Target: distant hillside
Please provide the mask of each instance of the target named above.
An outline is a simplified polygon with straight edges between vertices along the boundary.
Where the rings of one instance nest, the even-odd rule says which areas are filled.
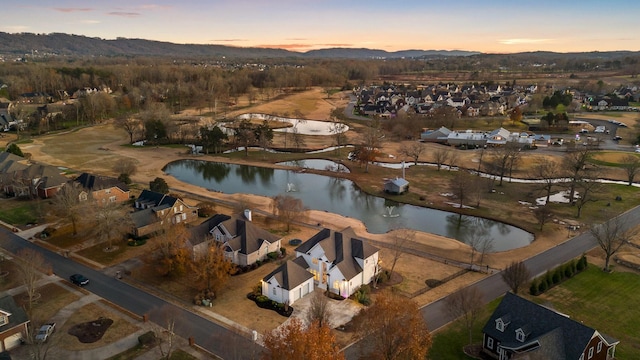
[[[20,56],[37,52],[39,55],[50,54],[73,56],[154,56],[183,58],[196,57],[257,58],[329,58],[334,59],[425,58],[463,56],[479,56],[485,58],[505,57],[526,62],[552,62],[558,59],[572,60],[581,59],[618,59],[630,56],[638,56],[640,52],[622,51],[572,53],[558,53],[541,51],[511,54],[484,54],[479,52],[456,50],[406,50],[391,52],[377,49],[357,48],[330,48],[310,51],[303,53],[290,51],[282,49],[234,47],[222,45],[184,44],[138,39],[119,38],[112,40],[60,33],[43,34],[23,33],[12,34],[0,32],[0,54]]]
[[[23,33],[13,34],[0,32],[0,54],[11,54],[19,56],[36,51],[40,54],[48,53],[62,55],[91,56],[163,56],[176,57],[223,56],[235,58],[254,58],[259,57],[282,58],[286,57],[299,58],[352,58],[356,59],[449,56],[465,56],[479,53],[462,51],[410,50],[394,52],[388,52],[383,50],[365,49],[336,48],[310,51],[305,53],[294,52],[281,49],[255,48],[247,48],[218,45],[184,44],[138,39],[119,38],[112,40],[60,33],[44,34]]]

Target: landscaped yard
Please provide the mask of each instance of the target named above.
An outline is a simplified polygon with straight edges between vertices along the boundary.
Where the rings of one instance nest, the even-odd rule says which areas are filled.
[[[34,224],[40,222],[43,212],[43,208],[47,205],[41,200],[24,200],[13,198],[8,199],[0,199],[0,220],[6,223],[22,228],[29,224]]]
[[[620,340],[620,344],[616,348],[616,358],[623,359],[640,359],[640,309],[636,306],[640,301],[640,275],[634,273],[624,272],[603,273],[597,265],[589,265],[587,270],[555,287],[544,294],[536,297],[525,294],[520,294],[533,301],[553,308],[560,312],[568,315],[573,319],[582,322],[600,332]],[[461,322],[457,321],[435,334],[432,348],[429,359],[465,359],[462,349],[467,343],[468,336]],[[497,299],[486,306],[478,320],[474,329],[474,343],[480,343],[482,339],[481,330],[490,315],[499,303],[501,299]]]

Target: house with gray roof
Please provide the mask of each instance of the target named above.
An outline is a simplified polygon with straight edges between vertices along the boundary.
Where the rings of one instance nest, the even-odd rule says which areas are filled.
[[[336,231],[324,228],[295,249],[296,255],[295,263],[311,274],[314,286],[331,292],[346,298],[350,296],[362,286],[373,281],[379,270],[379,249],[373,246],[363,239],[358,238],[352,228],[348,227],[340,231]],[[273,281],[275,276],[281,278],[285,275],[281,271],[295,271],[293,264],[286,268],[281,267],[264,278],[262,282],[262,293],[273,300],[280,302],[278,296],[283,296],[278,286],[282,287],[283,281],[287,283],[293,292],[288,299],[290,304],[299,298],[312,291],[313,289],[298,288],[298,286],[306,286],[304,281],[300,282],[301,278],[288,278],[281,281]]]
[[[586,325],[554,310],[537,304],[509,292],[504,297],[483,328],[483,352],[491,357],[499,360],[516,359],[538,360],[549,359],[594,360],[606,360],[615,358],[615,348],[619,341],[609,337]]]
[[[287,303],[291,305],[313,291],[314,287],[314,275],[307,270],[308,266],[303,257],[299,257],[294,260],[289,260],[269,274],[261,280],[262,294],[268,296],[270,299],[280,303]]]
[[[223,249],[227,258],[235,264],[242,266],[247,266],[266,259],[268,253],[273,252],[280,251],[281,243],[281,237],[275,235],[259,227],[250,221],[238,217],[221,214],[216,214],[201,224],[190,229],[190,235],[189,244],[195,258],[208,249],[213,240],[218,243]]]
[[[80,196],[82,200],[92,199],[99,204],[105,205],[109,203],[121,203],[129,200],[130,192],[128,186],[121,181],[115,178],[87,173],[83,173],[74,179],[75,184],[82,187],[82,190]]]
[[[29,165],[24,158],[6,153],[0,154],[0,182],[5,193],[10,196],[21,197],[34,197],[49,198],[53,196],[67,183],[68,179],[62,174],[60,169],[49,165],[35,164]]]

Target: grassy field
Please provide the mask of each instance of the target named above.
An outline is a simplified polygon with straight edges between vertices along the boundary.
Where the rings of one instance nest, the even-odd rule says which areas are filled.
[[[43,207],[45,204],[41,201],[36,200],[31,201],[16,199],[0,199],[0,220],[2,221],[18,227],[22,227],[31,223],[36,223],[40,221]]]
[[[587,270],[537,297],[523,295],[528,299],[541,304],[550,305],[558,311],[568,315],[573,319],[581,322],[603,333],[620,340],[620,344],[616,347],[616,358],[623,359],[640,359],[640,309],[636,306],[640,301],[640,280],[637,274],[625,272],[604,273],[596,265],[589,265]],[[468,343],[468,336],[461,322],[457,321],[435,334],[429,359],[468,359],[462,352],[462,348]],[[497,299],[486,306],[474,327],[473,336],[474,343],[479,343],[482,339],[481,329],[501,300]]]

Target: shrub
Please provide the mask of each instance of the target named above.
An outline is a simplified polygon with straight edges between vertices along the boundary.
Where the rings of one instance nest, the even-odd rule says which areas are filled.
[[[355,300],[364,305],[367,306],[371,304],[371,300],[369,296],[370,292],[370,287],[367,285],[363,285],[355,292],[353,296],[354,296]]]
[[[564,270],[564,274],[565,278],[570,278],[572,277],[574,272],[573,273],[572,265],[573,264],[569,263],[565,265]]]
[[[543,293],[548,289],[548,285],[546,279],[542,279],[539,284],[538,287],[538,294],[542,294]]]
[[[588,264],[587,259],[585,255],[584,256],[583,254],[578,263],[578,271],[580,271],[584,270],[587,266]]]
[[[536,296],[539,294],[539,290],[538,288],[539,286],[537,281],[535,280],[533,280],[530,285],[529,291],[531,295]]]
[[[286,248],[282,247],[281,246],[280,251],[282,256],[286,256],[286,252],[287,252]]]
[[[156,341],[156,337],[154,332],[152,331],[148,331],[138,337],[139,344],[142,346],[148,346],[155,345]]]
[[[279,256],[279,252],[275,251],[273,252],[269,252],[267,255],[268,259],[273,260],[277,259]]]
[[[559,267],[554,270],[552,277],[553,284],[555,285],[561,282],[563,278],[563,273],[560,267]]]

